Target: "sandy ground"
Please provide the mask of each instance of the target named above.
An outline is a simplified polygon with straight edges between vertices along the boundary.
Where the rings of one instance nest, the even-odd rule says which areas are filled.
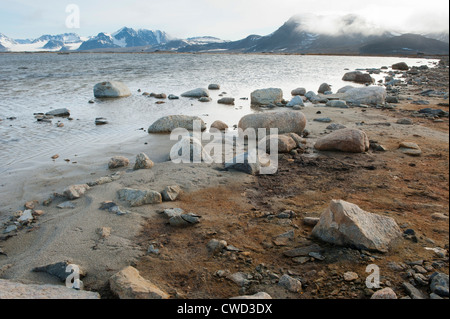
[[[36,173],[24,171],[31,178],[18,180],[10,189],[12,200],[3,209],[1,222],[6,220],[27,201],[39,200],[37,208],[45,212],[30,226],[8,235],[0,233],[0,247],[5,254],[0,254],[0,278],[25,282],[62,284],[48,274],[31,272],[33,268],[69,259],[88,270],[84,282],[86,289],[100,292],[103,298],[113,297],[108,286],[109,277],[126,266],[135,265],[142,275],[173,296],[180,298],[223,298],[264,291],[276,298],[368,298],[372,292],[364,288],[365,266],[375,263],[382,269],[382,284],[393,288],[400,297],[406,295],[401,286],[406,279],[404,272],[393,270],[387,266],[391,261],[404,262],[422,260],[430,264],[437,261],[444,264],[438,271],[448,273],[448,258],[441,260],[424,247],[441,247],[447,249],[449,240],[448,221],[430,219],[434,212],[448,216],[449,196],[449,151],[449,118],[438,121],[415,117],[413,112],[424,107],[412,104],[406,99],[391,110],[357,108],[339,109],[307,105],[302,111],[308,119],[307,128],[309,132],[306,150],[294,155],[288,154],[280,156],[279,173],[269,176],[250,176],[240,172],[222,171],[222,165],[157,163],[152,169],[135,171],[131,170],[135,154],[145,150],[142,140],[106,150],[104,163],[82,163],[76,169],[62,170],[57,167]],[[367,211],[393,217],[401,227],[415,229],[418,243],[406,239],[389,253],[366,256],[360,251],[319,243],[323,249],[324,261],[312,260],[300,265],[282,254],[286,250],[311,244],[309,236],[312,228],[303,224],[302,219],[308,216],[319,217],[332,199],[342,199],[356,204]],[[334,152],[318,152],[313,149],[314,141],[326,133],[327,124],[312,120],[328,116],[336,123],[364,130],[371,140],[375,140],[386,148],[386,152],[369,151],[362,154],[349,154]],[[180,185],[184,191],[178,201],[132,208],[117,199],[117,190],[127,187],[160,191],[168,185]],[[69,185],[91,181],[121,171],[122,178],[107,184],[94,186],[81,198],[75,201],[76,209],[59,209],[55,206],[64,200],[56,199],[49,207],[41,204],[54,192],[60,192]],[[200,224],[175,230],[160,213],[164,208],[178,207],[202,216]],[[276,284],[284,273],[302,279],[303,293],[290,293]],[[231,251],[211,256],[205,247],[210,239],[221,239],[238,248],[238,252]],[[133,161],[130,167],[113,171],[106,169],[107,162],[112,155],[125,155]],[[251,275],[250,284],[240,287],[225,277],[216,275],[219,270],[229,273],[242,272]],[[416,142],[424,153],[419,157],[411,157],[396,150],[401,141]],[[99,209],[101,202],[113,200],[130,213],[121,216]],[[274,242],[274,237],[291,230],[296,234],[294,240],[281,244]],[[355,270],[361,278],[350,284],[342,280],[342,273]],[[419,97],[430,101],[429,107],[448,110],[448,106],[437,106],[448,99]],[[154,146],[155,153],[167,153],[171,145],[162,140]],[[111,236],[102,239],[97,232],[99,227],[112,227]],[[285,210],[293,210],[295,218],[280,219],[273,216]],[[415,97],[422,88],[412,87],[400,93]],[[397,118],[412,118],[414,125],[396,124]],[[146,253],[150,244],[160,250],[159,255]]]

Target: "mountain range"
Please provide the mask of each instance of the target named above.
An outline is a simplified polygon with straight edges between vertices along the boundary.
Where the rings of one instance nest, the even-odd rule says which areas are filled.
[[[112,34],[101,32],[95,36],[84,38],[72,33],[57,35],[44,35],[36,39],[12,39],[0,33],[0,52],[11,51],[70,51],[115,52],[150,52],[161,51],[184,52],[231,52],[254,53],[268,52],[273,53],[360,54],[400,54],[404,55],[420,53],[449,55],[449,35],[448,31],[440,33],[418,34],[401,34],[368,25],[360,17],[353,15],[347,15],[336,20],[335,27],[331,30],[322,30],[318,24],[314,25],[295,15],[274,32],[266,36],[252,35],[238,41],[226,41],[215,37],[207,36],[179,39],[172,37],[163,31],[157,30],[135,29],[124,27]]]

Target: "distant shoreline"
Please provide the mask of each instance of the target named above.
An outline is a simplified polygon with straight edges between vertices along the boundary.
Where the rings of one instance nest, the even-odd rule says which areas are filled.
[[[39,51],[33,52],[25,51],[23,52],[0,52],[0,54],[54,54],[59,55],[82,54],[163,54],[186,55],[273,55],[278,56],[282,55],[289,56],[287,55],[302,56],[348,56],[371,57],[390,57],[413,58],[440,59],[438,58],[447,57],[450,55],[429,55],[413,54],[409,55],[401,54],[385,54],[387,55],[379,54],[369,54],[347,53],[297,53],[265,52],[254,52],[250,53],[240,52],[179,52],[167,51],[145,52],[125,52],[103,51],[102,52],[96,51],[73,51],[69,52]]]

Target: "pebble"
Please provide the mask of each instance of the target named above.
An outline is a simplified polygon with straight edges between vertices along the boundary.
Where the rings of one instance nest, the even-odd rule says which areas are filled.
[[[358,274],[357,274],[353,272],[348,272],[344,273],[344,277],[343,275],[345,281],[349,281],[347,282],[353,281],[359,278]]]

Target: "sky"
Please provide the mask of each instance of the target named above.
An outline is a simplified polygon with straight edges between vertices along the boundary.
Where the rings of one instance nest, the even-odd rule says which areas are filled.
[[[213,36],[226,40],[239,40],[251,34],[267,35],[273,32],[294,15],[309,16],[320,15],[322,20],[314,27],[332,30],[334,27],[332,23],[326,23],[337,16],[356,14],[360,16],[369,24],[403,33],[409,32],[422,33],[448,31],[449,19],[449,0],[379,0],[375,1],[345,0],[336,1],[326,0],[166,0],[130,0],[126,1],[110,0],[0,0],[0,32],[14,39],[36,38],[44,34],[76,33],[82,36],[91,36],[103,32],[112,33],[125,26],[137,29],[163,30],[173,37],[182,38],[197,36]],[[69,28],[66,21],[73,11],[66,12],[67,5],[75,4],[79,10],[79,28]]]

